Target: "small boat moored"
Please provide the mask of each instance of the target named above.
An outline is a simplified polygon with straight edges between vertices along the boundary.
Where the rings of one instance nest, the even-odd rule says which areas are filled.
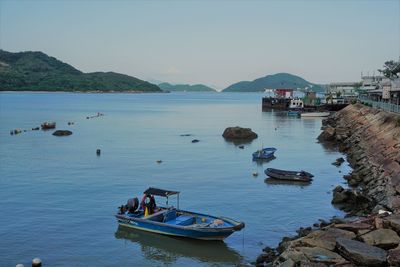
[[[268,176],[272,178],[280,180],[293,181],[310,182],[312,181],[312,177],[315,177],[310,173],[302,170],[300,171],[289,171],[271,168],[267,168],[264,172]]]
[[[119,212],[115,215],[118,221],[119,225],[140,230],[166,235],[178,237],[182,237],[207,240],[222,240],[236,231],[240,231],[245,226],[243,222],[239,222],[225,217],[218,217],[179,209],[179,192],[154,188],[151,187],[146,190],[140,204],[138,198],[129,198],[127,204],[119,207]],[[178,207],[168,206],[168,198],[173,195],[178,195]],[[154,196],[166,197],[166,206],[157,206],[155,200]]]
[[[274,153],[278,150],[276,148],[272,147],[266,147],[268,148],[263,148],[260,150],[258,150],[252,154],[253,160],[261,160],[270,159],[274,157]]]
[[[305,113],[301,113],[301,117],[326,117],[330,115],[330,112],[303,112]]]
[[[288,116],[299,117],[300,117],[301,111],[299,110],[289,110],[287,113]]]
[[[56,122],[45,122],[41,124],[41,126],[42,130],[53,129],[57,128],[56,127]]]

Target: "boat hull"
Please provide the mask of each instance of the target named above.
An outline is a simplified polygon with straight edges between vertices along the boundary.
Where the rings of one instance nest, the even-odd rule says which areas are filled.
[[[263,160],[270,159],[274,158],[274,154],[277,149],[275,148],[264,148],[261,150],[257,151],[252,154],[253,160]]]
[[[306,113],[301,113],[301,117],[326,117],[330,115],[330,113],[328,112],[308,112]]]
[[[301,113],[300,111],[288,111],[287,115],[290,116],[299,117]]]
[[[311,182],[312,180],[313,175],[307,172],[301,171],[287,171],[276,169],[271,168],[267,168],[264,172],[268,176],[274,179],[289,181],[307,182]]]
[[[223,220],[224,222],[233,225],[229,227],[220,228],[202,227],[185,226],[169,224],[167,223],[148,220],[141,218],[136,218],[118,214],[116,217],[118,219],[118,223],[122,226],[139,230],[160,234],[171,236],[189,238],[205,240],[222,240],[226,238],[236,231],[240,230],[244,227],[244,223],[239,222],[226,218],[210,217],[213,218]],[[196,215],[203,216],[207,216],[209,215],[197,214]]]

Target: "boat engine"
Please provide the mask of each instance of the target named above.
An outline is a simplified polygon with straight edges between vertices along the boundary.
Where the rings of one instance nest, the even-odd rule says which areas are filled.
[[[139,205],[139,201],[137,197],[133,198],[128,199],[126,206],[126,210],[127,209],[129,213],[133,213],[138,209]]]

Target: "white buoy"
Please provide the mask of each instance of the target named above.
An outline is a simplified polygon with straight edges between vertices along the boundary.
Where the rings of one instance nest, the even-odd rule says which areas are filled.
[[[24,267],[24,265],[22,264],[18,264],[14,267]]]
[[[32,267],[41,267],[42,265],[42,263],[40,259],[38,258],[34,258],[32,261]]]

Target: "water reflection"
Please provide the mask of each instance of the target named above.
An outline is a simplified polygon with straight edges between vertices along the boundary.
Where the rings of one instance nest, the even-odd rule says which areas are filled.
[[[205,241],[171,237],[142,231],[121,226],[120,225],[115,233],[115,237],[118,239],[130,240],[131,242],[139,244],[142,254],[146,259],[158,261],[163,264],[173,264],[181,257],[194,259],[202,262],[222,264],[225,265],[240,265],[244,263],[244,260],[242,256],[234,250],[228,247],[224,242],[216,241]]]
[[[267,159],[253,159],[253,162],[257,164],[258,166],[262,166],[265,163],[267,163],[277,158],[274,156],[272,157],[271,157]]]
[[[327,152],[337,152],[339,150],[338,146],[335,142],[323,141],[322,142],[318,142],[324,149]]]
[[[271,186],[277,185],[292,186],[296,186],[305,187],[311,185],[311,183],[310,182],[296,181],[288,181],[276,179],[271,178],[267,178],[263,181],[268,185],[273,185]]]
[[[253,139],[236,139],[228,138],[224,138],[225,142],[229,144],[232,144],[236,146],[245,145],[251,144],[253,141]]]

